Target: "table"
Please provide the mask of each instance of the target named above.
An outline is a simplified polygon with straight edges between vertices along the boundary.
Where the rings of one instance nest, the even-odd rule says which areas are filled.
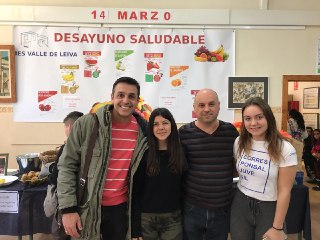
[[[286,228],[288,234],[299,234],[299,239],[301,239],[301,231],[305,240],[312,240],[311,229],[310,203],[309,198],[309,188],[304,185],[296,185],[292,188],[291,195],[291,199],[286,217]]]
[[[0,190],[11,191],[18,191],[19,195],[20,204],[19,205],[19,213],[0,213],[0,235],[5,235],[18,236],[21,240],[23,235],[28,235],[31,240],[34,233],[41,233],[50,234],[51,232],[52,218],[47,218],[44,213],[43,207],[43,203],[46,195],[47,184],[45,183],[38,186],[33,186],[29,187],[19,181],[15,181],[15,182],[7,186],[1,187]]]
[[[20,181],[17,181],[8,186],[1,187],[0,190],[14,191],[18,191],[20,200],[19,209],[19,213],[0,213],[0,235],[9,235],[16,236],[29,235],[31,240],[34,233],[40,233],[51,234],[51,229],[52,219],[45,216],[43,208],[43,204],[46,194],[47,184],[43,184],[35,187],[28,187]],[[310,203],[309,200],[309,188],[303,185],[296,185],[292,188],[291,195],[291,199],[286,218],[286,228],[288,234],[299,234],[301,240],[301,232],[303,232],[303,236],[305,240],[312,240],[311,231]],[[234,185],[234,191],[236,188],[235,183]]]

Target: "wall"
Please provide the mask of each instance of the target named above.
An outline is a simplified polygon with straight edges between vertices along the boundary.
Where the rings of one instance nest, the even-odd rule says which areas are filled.
[[[236,76],[268,76],[270,79],[269,102],[275,114],[279,127],[281,123],[281,113],[282,75],[289,74],[291,75],[296,74],[302,75],[315,74],[316,58],[316,47],[317,39],[320,38],[320,27],[315,26],[300,30],[266,30],[254,30],[236,29]],[[6,152],[10,153],[9,169],[17,167],[15,156],[20,154],[34,152],[39,152],[52,149],[64,142],[64,138],[63,123],[17,123],[12,121],[12,108],[14,112],[14,104],[0,104],[0,109],[7,109],[4,111],[0,111],[0,152]],[[84,1],[79,5],[77,0],[64,1],[58,0],[54,1],[50,0],[42,1],[33,0],[32,5],[79,6],[93,6],[118,8],[116,7],[153,8],[193,8],[234,9],[253,9],[258,10],[262,1],[251,1],[247,0],[231,1],[204,0],[198,1],[171,1],[167,0],[153,1],[146,0],[126,1],[122,0],[103,3],[99,0],[94,0],[89,2]],[[270,9],[279,10],[320,10],[320,2],[308,0],[302,1],[294,0],[296,1],[289,0],[275,1],[268,1]],[[0,44],[12,44],[12,26],[4,26],[0,25]],[[29,1],[22,1],[12,0],[8,1],[0,0],[0,5],[6,4],[15,5],[31,5]],[[235,121],[239,121],[241,118],[240,110],[235,110]]]
[[[88,7],[93,6],[118,8],[122,7],[129,8],[188,8],[192,9],[199,8],[205,9],[208,8],[225,9],[229,8],[242,9],[254,9],[259,8],[260,1],[244,0],[236,0],[238,1],[228,0],[223,1],[217,0],[203,0],[197,1],[187,0],[183,1],[179,0],[175,1],[169,0],[127,0],[107,1],[95,0],[87,1],[71,0],[67,1],[63,0],[34,0],[30,1],[24,0],[0,0],[0,4],[15,5],[30,5],[39,6],[43,5],[48,6],[52,5],[55,6],[79,6]]]
[[[268,8],[271,10],[309,10],[313,11],[320,10],[319,0],[280,0],[282,1],[276,0],[236,0],[238,1],[230,0],[200,0],[196,1],[192,0],[178,0],[174,1],[170,0],[127,0],[107,1],[95,0],[87,1],[71,0],[67,1],[63,0],[34,0],[30,1],[26,0],[0,0],[0,5],[31,5],[38,6],[36,5],[53,6],[88,6],[111,7],[116,8],[120,7],[133,8],[179,8],[202,9],[256,9],[260,8],[262,2],[267,2]]]
[[[288,85],[288,94],[292,95],[293,97],[293,101],[299,101],[299,109],[301,113],[320,113],[320,109],[307,109],[303,108],[303,89],[306,88],[316,87],[320,87],[320,82],[298,82],[298,89],[296,90],[294,90],[294,82],[289,82]]]

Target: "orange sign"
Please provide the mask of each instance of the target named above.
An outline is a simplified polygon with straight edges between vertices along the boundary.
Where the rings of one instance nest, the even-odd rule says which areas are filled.
[[[170,77],[174,76],[190,68],[188,67],[190,66],[170,66]]]

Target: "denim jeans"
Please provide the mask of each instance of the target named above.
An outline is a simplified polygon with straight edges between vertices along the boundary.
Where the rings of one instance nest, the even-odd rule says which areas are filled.
[[[184,236],[184,240],[227,240],[228,236],[230,221],[230,208],[222,209],[216,209],[212,210],[204,208],[199,207],[185,202],[183,216]]]

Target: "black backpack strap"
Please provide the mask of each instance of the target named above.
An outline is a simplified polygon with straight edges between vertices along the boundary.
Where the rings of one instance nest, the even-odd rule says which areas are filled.
[[[95,113],[91,113],[95,119],[95,125],[91,134],[91,135],[88,146],[87,154],[85,160],[84,168],[81,176],[79,180],[78,189],[78,202],[81,203],[83,197],[84,189],[86,184],[88,172],[92,156],[93,150],[97,137],[98,137],[99,123],[97,115]]]

